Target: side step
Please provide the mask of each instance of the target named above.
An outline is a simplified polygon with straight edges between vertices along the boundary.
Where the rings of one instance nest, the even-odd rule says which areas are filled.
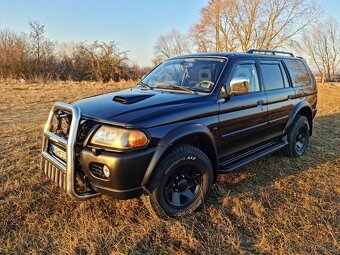
[[[285,138],[277,142],[271,142],[253,150],[228,160],[220,163],[219,165],[220,169],[219,168],[219,173],[225,173],[233,171],[251,162],[268,155],[274,152],[279,150],[284,147],[288,144],[286,137]]]

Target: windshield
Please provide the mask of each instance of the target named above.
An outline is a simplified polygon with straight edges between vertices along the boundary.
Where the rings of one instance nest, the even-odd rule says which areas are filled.
[[[172,90],[179,90],[183,92],[211,92],[216,83],[225,63],[225,59],[209,58],[188,58],[186,59],[176,59],[163,62],[141,81],[143,85],[153,88],[167,89]]]

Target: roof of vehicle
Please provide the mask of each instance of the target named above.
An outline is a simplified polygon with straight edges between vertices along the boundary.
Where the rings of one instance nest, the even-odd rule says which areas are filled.
[[[251,55],[252,56],[264,58],[287,58],[292,59],[290,58],[297,59],[303,59],[300,57],[296,57],[291,53],[287,52],[273,51],[263,51],[263,54],[261,50],[255,50],[253,51],[258,52],[260,53],[246,52],[220,52],[200,53],[190,54],[178,56],[172,58],[170,59],[191,58],[197,58],[202,57],[206,58],[210,57],[215,58],[223,58],[242,57],[247,57]],[[268,53],[272,53],[273,54],[268,54]]]

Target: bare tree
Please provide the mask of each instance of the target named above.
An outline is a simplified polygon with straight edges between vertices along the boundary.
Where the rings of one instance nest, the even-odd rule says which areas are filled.
[[[45,31],[45,27],[44,25],[40,25],[37,21],[30,21],[29,23],[30,33],[30,37],[32,44],[32,53],[38,62],[40,61],[42,56],[44,53],[44,47],[45,37],[44,35]]]
[[[184,54],[192,52],[191,51],[191,45],[189,39],[184,35],[175,29],[173,29],[173,30],[166,34],[160,36],[156,42],[154,46],[154,52],[155,56],[154,63],[157,64],[165,59]]]
[[[84,43],[80,43],[76,46],[72,56],[73,60],[74,72],[74,78],[77,80],[94,80],[98,81],[101,80],[105,82],[109,81],[111,78],[116,81],[120,80],[121,75],[121,71],[125,64],[126,59],[127,61],[126,52],[120,50],[115,42],[109,42],[109,43],[96,41],[91,44]]]
[[[56,45],[56,57],[58,61],[57,60],[56,71],[56,77],[57,79],[66,80],[70,80],[72,79],[73,67],[73,62],[72,55],[75,50],[76,44],[77,43],[71,42],[61,42]]]
[[[326,81],[332,81],[340,72],[340,35],[339,22],[333,18],[329,18],[324,21],[316,25],[311,29],[305,32],[302,39],[302,49],[305,54],[306,52],[315,67],[318,71],[320,75],[325,72],[326,77]]]
[[[246,51],[250,48],[271,49],[281,48],[292,43],[296,35],[300,33],[305,28],[312,24],[321,13],[314,3],[306,0],[210,0],[207,6],[202,9],[200,21],[191,29],[191,35],[197,47],[198,51],[230,51],[241,50]]]
[[[29,40],[31,51],[31,56],[32,62],[31,66],[32,70],[31,73],[36,76],[50,76],[51,74],[50,72],[54,61],[55,61],[54,55],[55,47],[55,43],[49,40],[45,36],[45,26],[40,24],[36,21],[30,21],[29,24],[30,31],[29,36]]]
[[[29,65],[29,45],[24,34],[19,34],[8,30],[0,31],[0,76],[3,78],[26,78],[28,73]]]
[[[190,32],[190,36],[195,45],[198,52],[209,52],[214,51],[218,52],[225,51],[235,51],[238,47],[238,43],[236,39],[231,30],[230,22],[229,17],[230,13],[227,13],[234,8],[235,4],[233,1],[221,0],[209,0],[207,7],[202,8],[200,21],[192,27]]]
[[[42,79],[47,80],[58,79],[65,80],[69,79],[80,80],[91,80],[107,82],[111,79],[117,81],[121,79],[138,79],[150,69],[145,68],[141,68],[135,64],[128,62],[127,51],[121,51],[116,42],[100,42],[96,41],[92,43],[81,42],[81,43],[58,43],[50,41],[45,35],[45,27],[37,22],[29,22],[29,34],[19,33],[6,30],[0,30],[0,78],[8,78],[32,80],[39,81]]]

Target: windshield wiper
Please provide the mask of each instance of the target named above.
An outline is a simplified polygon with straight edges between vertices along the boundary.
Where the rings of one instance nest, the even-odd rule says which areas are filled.
[[[192,90],[189,88],[185,86],[181,86],[172,84],[165,84],[163,85],[164,84],[155,86],[157,88],[161,88],[173,90],[180,90],[193,94],[197,94],[197,92]]]
[[[141,81],[136,85],[140,85],[147,89],[151,89],[151,87],[147,84]]]

